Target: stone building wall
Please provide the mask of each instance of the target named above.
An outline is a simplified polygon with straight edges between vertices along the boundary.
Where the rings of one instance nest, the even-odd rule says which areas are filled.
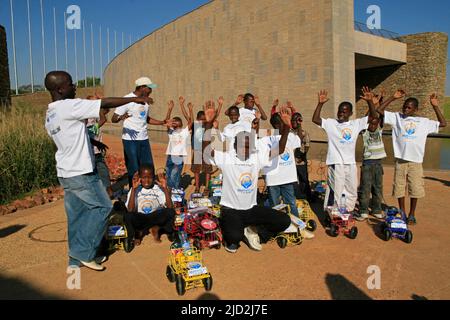
[[[7,42],[5,28],[2,26],[0,26],[0,108],[6,105],[10,105],[11,100],[10,99],[10,83],[9,72],[8,57]]]
[[[421,33],[402,37],[401,40],[408,45],[407,64],[394,66],[360,70],[356,72],[356,94],[359,94],[362,86],[366,85],[378,91],[382,88],[386,90],[388,94],[392,94],[398,88],[403,88],[406,92],[408,97],[415,97],[420,101],[419,110],[419,114],[436,120],[435,114],[430,104],[429,99],[430,94],[434,92],[438,93],[442,102],[445,92],[446,72],[448,41],[448,36],[444,33]],[[404,100],[402,99],[391,104],[387,110],[400,111]],[[358,114],[361,115],[367,108],[366,103],[362,101],[358,101]]]

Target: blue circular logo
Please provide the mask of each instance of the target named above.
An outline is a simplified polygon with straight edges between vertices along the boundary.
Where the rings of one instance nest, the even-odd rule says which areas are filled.
[[[347,129],[342,130],[342,136],[344,140],[349,141],[351,140],[352,136],[352,132],[349,128],[345,128]]]
[[[289,152],[286,152],[280,156],[283,161],[288,161],[290,159],[290,155]]]
[[[252,185],[253,184],[252,177],[250,173],[243,173],[240,178],[240,182],[241,186],[245,189],[249,189]]]

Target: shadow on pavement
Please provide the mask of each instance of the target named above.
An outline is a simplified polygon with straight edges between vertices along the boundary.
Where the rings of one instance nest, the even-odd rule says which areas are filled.
[[[220,300],[220,297],[218,295],[211,293],[205,292],[207,293],[204,293],[197,298],[197,300]]]
[[[325,280],[331,294],[333,300],[373,300],[361,290],[343,276],[338,274],[326,274]]]
[[[25,227],[27,226],[25,225],[14,225],[1,229],[0,230],[0,238],[4,238],[19,231]]]
[[[51,294],[45,293],[21,280],[3,275],[0,272],[0,300],[59,300],[64,298]]]
[[[450,182],[449,180],[445,180],[433,177],[425,177],[425,179],[435,181],[440,182],[445,186],[450,187]]]

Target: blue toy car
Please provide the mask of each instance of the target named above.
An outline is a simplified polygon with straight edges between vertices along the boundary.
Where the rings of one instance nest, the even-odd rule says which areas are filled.
[[[413,234],[408,228],[407,223],[407,219],[406,214],[402,211],[395,207],[388,207],[386,210],[386,215],[385,220],[382,226],[382,230],[384,237],[384,241],[388,241],[393,237],[401,239],[407,243],[411,243],[413,239]]]

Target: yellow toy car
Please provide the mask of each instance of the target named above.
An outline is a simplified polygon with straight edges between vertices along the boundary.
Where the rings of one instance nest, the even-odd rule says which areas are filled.
[[[310,206],[308,201],[306,200],[300,199],[296,201],[296,203],[300,219],[306,223],[306,229],[309,231],[314,232],[317,228],[317,223],[314,218],[314,213]]]
[[[105,238],[108,244],[108,252],[113,252],[117,250],[123,250],[128,253],[134,249],[134,231],[131,225],[127,225],[124,220],[124,214],[121,202],[115,202],[113,210],[108,219],[107,227],[106,231]]]
[[[283,212],[290,215],[291,221],[291,225],[283,232],[279,234],[275,237],[272,240],[277,242],[278,246],[283,249],[288,246],[300,245],[303,241],[304,238],[302,234],[302,230],[306,228],[305,223],[300,219],[289,213],[289,205],[285,204],[281,204],[272,208],[278,211]]]
[[[189,249],[177,248],[172,244],[169,260],[169,263],[166,270],[166,276],[171,283],[175,282],[178,295],[183,296],[187,290],[199,287],[204,287],[206,291],[210,291],[212,289],[213,279],[207,268],[203,265],[201,252],[194,247]]]

